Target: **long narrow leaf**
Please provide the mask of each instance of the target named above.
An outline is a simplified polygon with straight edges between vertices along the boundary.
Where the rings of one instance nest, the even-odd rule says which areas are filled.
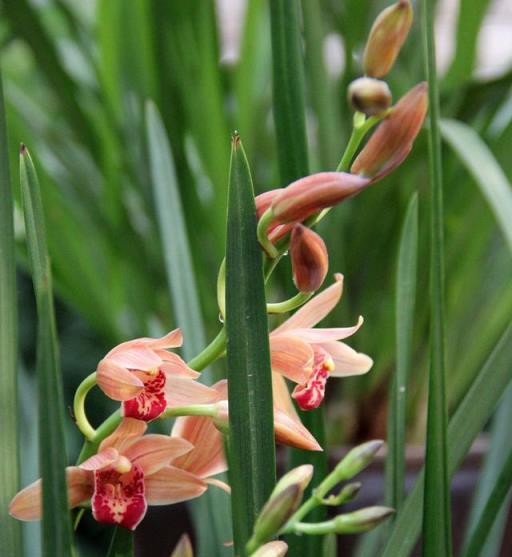
[[[19,488],[18,427],[17,383],[17,315],[16,272],[13,209],[6,124],[2,81],[0,75],[0,403],[1,443],[3,454],[0,464],[0,523],[4,525],[0,541],[0,554],[16,557],[21,554],[21,528],[19,522],[9,518],[7,512],[9,502]]]
[[[237,556],[245,555],[245,545],[250,536],[256,516],[270,494],[275,483],[275,467],[272,392],[268,331],[261,250],[256,239],[256,216],[252,181],[247,160],[239,136],[235,134],[233,138],[229,188],[226,261],[226,311],[230,438],[230,480],[232,491],[232,506],[235,552]]]
[[[427,430],[423,541],[423,552],[425,557],[449,557],[451,553],[451,534],[450,495],[447,468],[447,408],[445,382],[444,313],[444,249],[443,226],[443,189],[439,124],[439,99],[436,69],[435,41],[433,30],[433,14],[434,8],[432,0],[423,0],[423,16],[422,23],[426,71],[429,86],[430,124],[428,136],[429,150],[431,210],[430,299],[431,306],[430,319],[430,361]]]
[[[133,554],[133,532],[125,528],[119,526],[115,526],[107,554],[107,557],[131,557]]]
[[[417,250],[418,246],[418,197],[415,193],[409,203],[400,240],[400,245],[398,259],[396,294],[396,339],[397,355],[396,374],[393,379],[391,397],[391,406],[388,422],[388,456],[386,462],[386,469],[387,481],[386,487],[387,495],[386,499],[391,507],[398,511],[402,504],[404,496],[405,480],[405,436],[407,387],[410,365],[413,331],[413,323],[416,287]]]
[[[70,516],[67,506],[67,493],[65,473],[66,457],[64,430],[64,399],[62,389],[50,266],[46,241],[43,211],[38,180],[31,158],[26,148],[22,146],[20,152],[20,180],[28,248],[36,300],[38,319],[37,365],[39,400],[39,450],[40,468],[43,486],[43,556],[73,555],[71,533]]]
[[[157,214],[164,253],[169,291],[172,296],[175,321],[183,330],[185,340],[183,350],[184,357],[189,360],[205,347],[205,337],[201,311],[181,200],[168,139],[157,109],[153,102],[148,102],[146,109],[146,122],[151,173]],[[198,555],[215,557],[229,554],[229,550],[222,543],[231,539],[229,498],[221,491],[213,489],[191,504],[194,515],[199,545]],[[206,369],[200,379],[212,383],[212,374]]]
[[[440,124],[443,137],[461,159],[477,183],[480,189],[490,206],[509,247],[512,253],[512,186],[491,151],[474,130],[464,123],[455,120],[443,119]]]
[[[510,364],[512,357],[512,324],[505,331],[450,421],[448,432],[448,469],[450,476],[454,473],[469,449],[473,441],[491,415],[503,393],[512,380]],[[421,529],[424,487],[424,473],[422,472],[416,481],[413,489],[407,498],[397,518],[394,528],[381,557],[407,557],[413,548]]]
[[[502,506],[510,491],[512,484],[512,449],[510,449],[489,497],[474,530],[467,546],[466,550],[462,553],[463,557],[479,557],[496,518]]]

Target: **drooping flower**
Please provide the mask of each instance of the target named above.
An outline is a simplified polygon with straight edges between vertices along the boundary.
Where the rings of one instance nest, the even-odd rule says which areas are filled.
[[[317,233],[301,224],[296,224],[292,230],[290,244],[290,251],[293,279],[295,285],[299,291],[309,293],[314,292],[320,288],[327,274],[328,268],[328,254],[326,246],[322,238]]]
[[[99,362],[97,370],[97,379],[99,387],[111,398],[122,402],[122,415],[150,422],[164,412],[167,407],[206,403],[216,399],[217,393],[210,388],[195,381],[199,374],[190,368],[186,364],[178,355],[166,349],[180,347],[183,341],[181,330],[177,329],[158,339],[140,338],[122,343],[114,348]]]
[[[77,466],[71,466],[66,469],[68,489],[68,506],[73,508],[90,500],[94,518],[99,522],[120,525],[132,530],[136,528],[144,516],[148,505],[165,505],[194,498],[202,494],[207,488],[207,482],[184,468],[172,464],[184,455],[198,449],[184,438],[155,434],[143,435],[147,427],[146,423],[132,418],[124,418],[115,431],[100,444],[98,452]],[[37,480],[16,495],[10,503],[10,515],[21,520],[36,520],[41,518],[41,480]]]
[[[355,326],[342,328],[312,328],[319,322],[334,308],[341,298],[343,286],[343,276],[337,273],[335,283],[307,303],[286,321],[270,334],[271,361],[273,372],[274,401],[283,410],[292,416],[296,416],[283,376],[298,384],[291,395],[304,411],[318,407],[324,398],[326,382],[330,376],[343,377],[366,373],[374,363],[369,356],[359,353],[341,341],[355,333],[364,322],[361,316]]]

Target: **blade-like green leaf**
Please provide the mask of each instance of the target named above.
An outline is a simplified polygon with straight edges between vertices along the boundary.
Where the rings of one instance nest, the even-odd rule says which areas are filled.
[[[483,195],[486,199],[495,215],[497,222],[504,236],[511,251],[512,251],[512,187],[506,176],[490,150],[484,142],[472,128],[461,122],[453,120],[444,119],[439,123],[443,137],[461,159],[477,183]]]
[[[2,80],[0,74],[0,371],[0,403],[1,443],[3,456],[0,462],[0,522],[3,526],[0,542],[0,554],[16,557],[21,554],[21,526],[19,522],[8,517],[8,503],[19,488],[18,427],[17,384],[17,312],[16,271],[12,192],[11,187],[6,123]]]
[[[510,491],[512,484],[512,449],[510,449],[489,497],[474,529],[468,544],[462,553],[463,557],[479,557],[487,539],[497,516],[502,506]]]
[[[134,548],[133,545],[133,532],[125,528],[118,526],[114,527],[114,528],[111,540],[107,554],[107,557],[132,557]]]
[[[196,282],[180,196],[168,139],[157,109],[153,102],[148,102],[146,108],[146,123],[151,174],[157,214],[164,253],[169,291],[171,295],[176,323],[182,328],[185,340],[183,350],[184,357],[189,360],[205,347],[205,337]],[[212,489],[191,504],[194,515],[199,546],[198,556],[213,557],[229,554],[229,549],[222,544],[226,541],[232,539],[230,524],[230,511],[229,498],[221,490]],[[212,382],[212,374],[206,370],[201,374],[201,380]]]
[[[502,395],[512,379],[510,364],[512,357],[512,325],[505,331],[450,421],[448,432],[448,469],[450,476],[454,473],[469,449],[474,439],[484,426]],[[424,484],[424,475],[422,471],[398,515],[394,528],[381,557],[407,557],[413,548],[420,532],[422,519]]]
[[[399,511],[404,498],[405,478],[405,436],[407,387],[410,364],[413,332],[414,326],[413,321],[416,290],[416,276],[418,241],[418,197],[416,193],[411,198],[407,211],[400,240],[398,259],[396,293],[396,345],[397,353],[396,374],[393,379],[391,390],[391,405],[388,421],[388,455],[386,461],[386,499],[389,505]]]
[[[248,164],[239,136],[234,134],[232,148],[228,203],[226,263],[226,313],[230,435],[229,444],[230,480],[232,491],[232,508],[235,551],[237,556],[245,555],[245,545],[251,534],[255,518],[270,494],[275,483],[275,456],[273,426],[273,411],[268,329],[261,250],[256,238],[256,216],[252,181]]]
[[[276,131],[279,160],[280,177],[283,186],[292,181],[308,174],[308,158],[305,119],[304,84],[304,75],[303,58],[301,49],[299,2],[295,0],[273,0],[270,4],[273,71],[273,111]]]
[[[496,477],[496,471],[503,467],[507,454],[512,448],[512,439],[510,435],[510,425],[512,421],[512,385],[510,385],[505,393],[495,414],[493,424],[489,448],[485,457],[485,461],[478,479],[473,499],[470,517],[466,529],[466,544],[476,526],[478,520],[491,493]],[[480,553],[481,557],[498,557],[499,555],[508,516],[508,507],[505,503],[494,524]],[[511,496],[509,493],[509,501]]]
[[[430,126],[428,132],[430,175],[431,219],[430,248],[430,361],[427,430],[423,539],[423,553],[425,557],[449,557],[452,551],[451,536],[450,493],[447,468],[447,430],[448,414],[446,396],[445,379],[444,316],[444,273],[443,186],[439,124],[439,97],[436,70],[436,56],[433,26],[434,0],[423,0],[423,13],[422,24],[426,73],[428,79],[430,112],[429,117]]]
[[[39,449],[40,469],[43,485],[43,555],[49,557],[57,555],[70,555],[74,553],[72,545],[70,515],[67,506],[67,493],[65,473],[66,457],[64,431],[64,400],[62,389],[50,266],[46,241],[42,203],[38,181],[34,166],[26,147],[22,146],[20,152],[20,172],[21,190],[29,256],[37,307],[38,321],[37,366],[39,401]]]

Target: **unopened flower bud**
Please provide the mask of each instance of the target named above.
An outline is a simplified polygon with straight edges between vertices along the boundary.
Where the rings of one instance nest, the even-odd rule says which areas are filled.
[[[357,79],[350,84],[348,88],[348,101],[355,110],[361,112],[368,116],[378,115],[383,113],[390,107],[392,98],[388,84],[383,81],[367,77],[363,77]]]
[[[335,529],[333,530],[339,534],[348,534],[369,531],[395,512],[392,508],[377,506],[362,509],[357,511],[336,516],[333,520]]]
[[[299,179],[288,186],[273,198],[271,207],[276,221],[283,223],[300,222],[317,212],[325,208],[331,207],[360,192],[371,181],[363,177],[343,172],[324,172],[315,174]]]
[[[333,474],[335,474],[339,481],[349,479],[356,475],[370,464],[379,450],[383,446],[383,441],[379,440],[374,440],[362,444],[352,449],[338,464],[335,468]]]
[[[286,543],[281,541],[274,541],[266,544],[262,546],[255,552],[251,554],[251,557],[283,557],[287,554],[288,547]]]
[[[213,418],[213,422],[216,427],[221,433],[226,434],[229,432],[229,411],[228,400],[222,400],[217,402],[215,406],[216,410],[216,414]]]
[[[374,182],[388,174],[404,161],[411,150],[413,143],[421,128],[428,108],[428,87],[425,81],[416,86],[400,99],[392,109],[390,114],[379,126],[368,142],[352,164],[351,172],[360,176],[369,177]]]
[[[173,552],[170,557],[193,557],[193,550],[191,542],[189,537],[187,534],[183,534],[179,540]]]
[[[309,293],[318,290],[324,281],[328,270],[328,254],[327,249],[323,240],[316,232],[300,224],[296,224],[292,231],[290,245],[290,251],[293,279],[295,285],[299,291]]]
[[[272,498],[291,485],[297,485],[301,492],[301,496],[311,480],[314,470],[313,466],[310,464],[305,464],[293,469],[284,475],[277,483],[271,495]]]
[[[337,495],[332,495],[322,500],[322,503],[329,506],[339,506],[351,501],[356,497],[360,490],[362,485],[360,482],[353,482],[344,486]]]
[[[363,65],[365,74],[371,77],[381,77],[387,74],[393,65],[406,38],[412,23],[413,16],[413,12],[411,4],[409,0],[399,0],[399,1],[383,10],[376,19],[371,29],[367,42],[363,58]]]
[[[272,495],[261,511],[254,525],[254,532],[249,544],[254,543],[255,539],[260,544],[264,543],[272,538],[286,523],[298,507],[302,499],[303,491],[297,484],[292,484],[279,491],[276,495]]]

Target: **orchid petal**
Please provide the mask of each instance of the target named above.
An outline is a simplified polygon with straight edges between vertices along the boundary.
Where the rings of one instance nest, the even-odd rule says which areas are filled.
[[[140,466],[134,464],[129,472],[120,473],[113,469],[94,471],[94,493],[91,499],[91,505],[94,518],[99,522],[124,526],[129,529],[134,530],[144,517],[147,509],[147,503],[145,497],[145,483],[144,474]]]
[[[118,450],[112,447],[108,447],[87,459],[78,466],[83,470],[90,471],[101,469],[107,466],[116,462],[119,458],[119,454]]]
[[[9,507],[9,514],[19,520],[27,521],[40,520],[42,516],[42,483],[40,479],[34,482],[16,494],[12,500]],[[91,473],[74,466],[66,468],[66,477],[68,489],[68,507],[73,508],[92,497],[93,490],[93,481]]]
[[[207,417],[189,416],[184,417],[179,417],[174,424],[171,434],[173,438],[181,438],[185,439],[194,445],[194,449],[183,456],[173,460],[172,464],[197,476],[203,478],[224,472],[227,468],[227,466],[224,455],[224,448],[222,435],[215,426],[212,419]]]
[[[288,334],[270,335],[271,363],[272,370],[281,374],[292,381],[299,383],[305,382],[311,371],[313,360],[313,352],[310,346],[294,335]]]
[[[184,439],[170,437],[165,435],[155,434],[149,434],[144,436],[128,447],[123,454],[134,464],[138,464],[142,469],[146,477],[155,473],[170,462],[173,459],[183,455],[189,452],[194,448],[193,445]]]
[[[230,485],[225,482],[216,478],[209,478],[205,480],[207,484],[215,486],[229,494],[231,494],[232,491]]]
[[[312,328],[304,329],[294,329],[288,332],[289,334],[305,342],[312,344],[340,340],[347,338],[355,334],[362,325],[364,321],[363,317],[359,316],[357,324],[351,327],[331,328],[320,328],[316,329]]]
[[[100,361],[98,365],[96,378],[99,387],[105,394],[114,400],[120,401],[127,400],[132,398],[142,391],[144,386],[142,381],[132,373],[123,367],[106,358]]]
[[[278,442],[301,449],[316,451],[322,451],[322,448],[311,434],[298,419],[294,419],[278,409],[274,407],[274,419],[275,437]]]
[[[364,374],[370,370],[373,364],[373,360],[365,354],[356,352],[354,349],[341,342],[328,342],[320,346],[329,353],[333,360],[336,368],[329,374],[334,377],[341,377]]]
[[[144,389],[135,398],[122,402],[122,415],[144,421],[150,421],[161,415],[165,410],[167,406],[167,401],[164,390],[167,380],[165,373],[160,369],[156,375],[143,374],[147,377],[143,377]]]
[[[131,418],[124,418],[119,425],[110,436],[106,437],[99,446],[100,452],[109,447],[112,447],[118,450],[121,455],[124,451],[140,437],[143,435],[147,428],[147,424],[145,422]]]
[[[201,375],[197,372],[189,367],[177,354],[163,350],[156,350],[156,352],[163,362],[159,367],[167,374],[171,374],[178,377],[190,378],[194,379]]]
[[[272,336],[286,332],[295,329],[300,329],[309,328],[314,326],[328,315],[337,304],[341,297],[343,289],[343,275],[337,273],[335,276],[336,282],[319,294],[314,297],[281,325],[272,332]]]
[[[286,382],[282,376],[277,373],[272,373],[272,379],[273,397],[274,407],[286,414],[291,418],[295,420],[300,421],[292,401]]]
[[[155,352],[139,341],[134,340],[122,344],[110,351],[105,358],[125,368],[134,370],[149,371],[159,367],[161,363],[161,358]]]
[[[218,400],[218,393],[213,389],[194,380],[185,378],[175,377],[171,375],[167,375],[165,386],[164,388],[168,406],[180,406],[192,404],[199,404],[212,402]]]
[[[145,493],[147,502],[151,505],[164,505],[176,503],[194,498],[205,492],[207,488],[207,484],[202,480],[186,471],[171,466],[167,466],[145,479]]]
[[[157,339],[147,338],[148,339],[143,339],[147,347],[154,350],[170,348],[176,348],[182,346],[183,342],[183,336],[181,331],[182,330],[178,328],[172,331],[171,331],[162,337]]]

